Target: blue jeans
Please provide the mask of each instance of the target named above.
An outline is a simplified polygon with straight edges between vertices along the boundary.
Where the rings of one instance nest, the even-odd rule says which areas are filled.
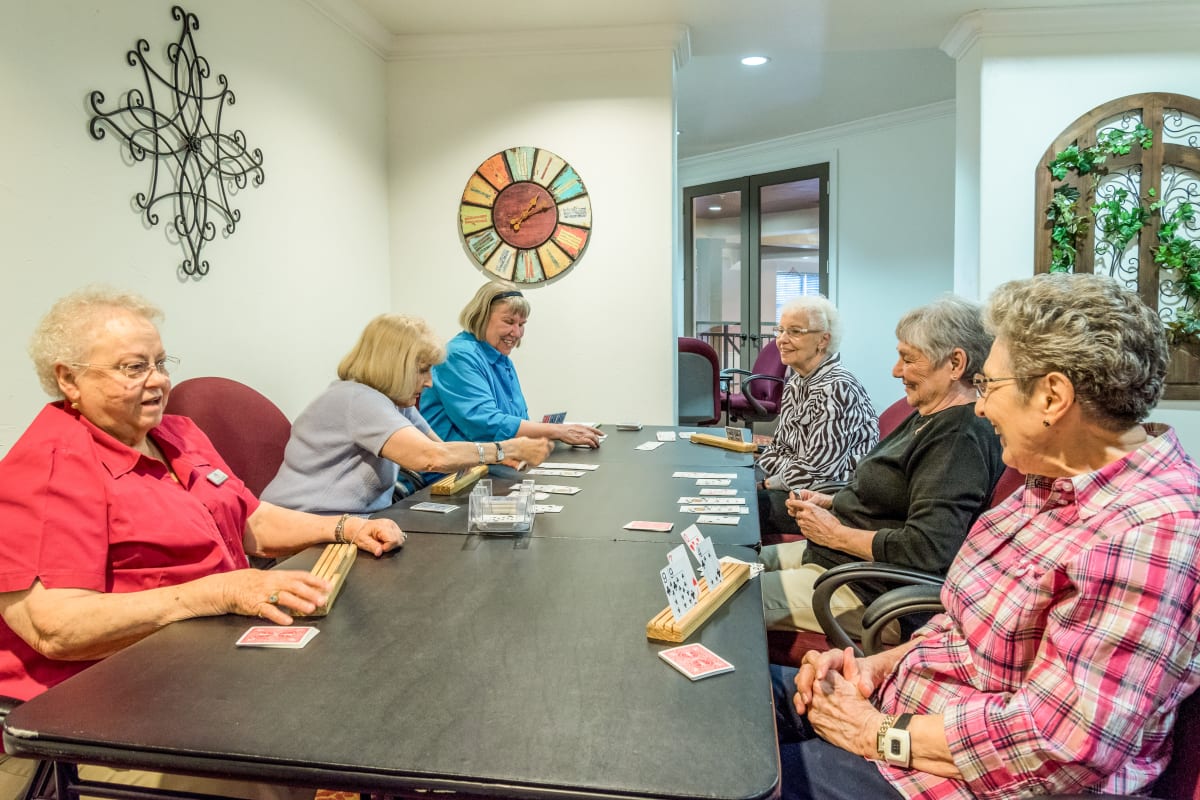
[[[796,668],[770,665],[781,763],[781,800],[902,800],[903,795],[884,778],[874,763],[820,739],[804,717],[796,713],[792,699],[795,693]]]

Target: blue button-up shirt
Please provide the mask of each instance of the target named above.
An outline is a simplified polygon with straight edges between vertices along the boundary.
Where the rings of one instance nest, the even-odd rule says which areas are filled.
[[[528,410],[513,363],[509,357],[465,331],[455,336],[447,345],[447,359],[432,369],[433,385],[422,393],[420,403],[421,414],[440,437],[448,441],[501,441],[516,436],[520,423],[528,418]]]

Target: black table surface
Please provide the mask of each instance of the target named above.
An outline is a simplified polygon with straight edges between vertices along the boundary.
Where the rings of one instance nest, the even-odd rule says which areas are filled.
[[[10,753],[366,791],[406,793],[428,788],[502,797],[557,798],[760,798],[777,791],[778,763],[758,581],[743,586],[693,637],[735,664],[735,671],[692,683],[657,657],[666,646],[645,639],[645,623],[666,605],[658,575],[669,545],[525,537],[510,539],[413,534],[405,548],[380,560],[360,554],[330,615],[310,622],[322,631],[302,650],[235,648],[234,641],[254,620],[229,616],[175,623],[20,706],[7,718],[4,741]],[[313,548],[283,566],[308,569],[321,550]],[[752,550],[718,546],[718,553],[753,561]]]
[[[680,512],[678,498],[699,496],[700,489],[695,478],[673,478],[676,471],[732,475],[729,487],[710,487],[732,489],[745,501],[746,514],[715,512],[724,516],[737,516],[739,522],[733,526],[704,524],[697,527],[716,544],[756,546],[760,538],[753,470],[745,467],[715,467],[707,465],[628,461],[602,461],[597,468],[577,477],[525,474],[539,485],[578,486],[580,491],[574,494],[551,494],[537,503],[564,506],[561,512],[536,514],[531,536],[542,538],[585,538],[679,543],[679,532],[697,521],[699,514]],[[374,515],[392,519],[405,531],[467,534],[469,488],[450,496],[432,496],[427,488]],[[623,526],[635,520],[670,522],[675,526],[668,533],[628,530]],[[412,506],[427,500],[457,507],[446,513],[410,510]],[[571,457],[578,451],[557,452],[544,467],[553,468],[555,463],[597,463]],[[512,481],[493,479],[493,494],[504,494],[513,485]]]
[[[677,437],[676,441],[666,442],[653,450],[636,450],[638,444],[656,441],[657,432],[698,432],[724,437],[725,431],[723,427],[706,428],[645,425],[641,431],[618,431],[615,424],[603,423],[599,429],[607,436],[597,449],[566,446],[558,443],[549,461],[572,461],[580,463],[605,463],[615,461],[630,461],[639,463],[704,465],[708,469],[719,467],[745,467],[753,464],[753,454],[736,452],[709,445],[694,444],[689,440]]]

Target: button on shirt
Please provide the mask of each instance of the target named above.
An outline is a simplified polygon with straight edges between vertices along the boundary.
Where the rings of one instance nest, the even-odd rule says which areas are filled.
[[[1200,685],[1200,615],[1194,613],[1200,596],[1200,473],[1165,426],[1146,426],[1154,437],[1124,458],[1094,472],[1068,478],[1030,478],[1025,488],[980,518],[951,567],[941,597],[946,610],[914,635],[921,640],[879,688],[878,705],[885,713],[942,713],[949,749],[966,782],[880,764],[880,769],[905,796],[925,798],[1013,798],[1027,794],[1074,793],[1091,786],[1116,795],[1144,790],[1165,768],[1178,704]]]

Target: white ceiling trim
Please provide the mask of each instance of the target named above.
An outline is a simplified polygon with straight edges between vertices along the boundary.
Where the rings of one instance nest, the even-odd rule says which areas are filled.
[[[393,37],[388,60],[504,56],[510,57],[517,52],[537,52],[539,56],[593,53],[636,52],[671,50],[677,70],[690,60],[690,33],[686,25],[653,25],[507,32],[500,34],[405,35]]]
[[[346,31],[381,58],[387,58],[393,46],[393,35],[373,16],[354,3],[346,0],[305,0],[308,4],[339,27]]]
[[[768,161],[800,151],[835,147],[841,141],[850,136],[878,131],[926,120],[955,115],[955,101],[947,100],[890,113],[883,114],[820,129],[678,160],[680,171],[691,170],[707,175],[725,174],[727,165],[739,166],[749,161]]]
[[[1152,33],[1178,29],[1200,28],[1200,4],[1193,2],[1170,3],[1078,6],[1055,8],[1040,8],[973,11],[961,17],[942,42],[939,48],[957,61],[982,38],[994,37],[1092,35],[1114,33]]]

